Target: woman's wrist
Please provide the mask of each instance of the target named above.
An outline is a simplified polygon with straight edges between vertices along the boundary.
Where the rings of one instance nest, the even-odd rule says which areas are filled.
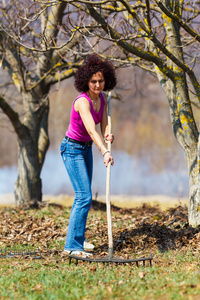
[[[107,149],[103,154],[103,158],[105,155],[105,154],[110,153],[109,149],[108,151]]]
[[[99,148],[100,152],[101,150],[102,156],[105,152],[106,150],[107,152],[107,149],[103,143],[102,142]]]

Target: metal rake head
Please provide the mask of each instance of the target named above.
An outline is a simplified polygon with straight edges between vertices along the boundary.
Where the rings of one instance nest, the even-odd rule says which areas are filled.
[[[127,259],[112,257],[113,258],[107,257],[100,258],[82,257],[73,255],[69,255],[69,264],[71,264],[73,258],[74,260],[75,258],[75,264],[77,265],[79,260],[82,261],[93,262],[100,263],[104,263],[111,264],[109,263],[120,264],[131,264],[136,263],[136,266],[139,267],[139,262],[142,262],[144,267],[146,261],[149,261],[149,265],[152,266],[152,263],[153,257],[151,253],[149,257],[145,257],[133,259]]]
[[[43,258],[41,254],[41,250],[40,249],[36,250],[23,250],[9,249],[5,248],[4,251],[1,247],[0,252],[0,258],[20,258],[18,257],[24,258],[39,259]]]

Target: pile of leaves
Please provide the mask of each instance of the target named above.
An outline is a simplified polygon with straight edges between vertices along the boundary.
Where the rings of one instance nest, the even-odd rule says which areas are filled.
[[[163,211],[157,206],[143,205],[141,207],[132,209],[124,209],[112,206],[112,224],[115,255],[127,258],[135,256],[149,255],[158,251],[164,252],[170,249],[190,248],[195,251],[200,245],[200,226],[196,228],[190,227],[187,220],[187,207],[183,206],[179,206]],[[64,245],[70,213],[70,209],[59,206],[51,206],[35,210],[20,210],[16,208],[5,209],[1,209],[0,214],[0,248],[11,247],[16,247],[16,245],[27,246],[41,249],[47,253],[50,249],[54,251],[62,251]],[[107,229],[107,219],[105,208],[105,204],[94,201],[89,214],[86,231],[86,239],[95,244],[94,255],[100,256],[107,255],[108,242]]]
[[[119,211],[115,213],[112,219],[113,225],[121,223],[122,225],[120,229],[114,227],[113,233],[114,239],[114,250],[120,255],[127,256],[135,254],[147,254],[154,253],[158,251],[164,252],[173,249],[190,248],[193,250],[198,249],[200,244],[200,226],[196,228],[190,227],[188,223],[188,214],[187,207],[180,205],[174,208],[170,208],[163,212],[158,206],[152,206],[143,204],[141,207],[133,209],[119,209],[113,206],[113,211]],[[98,226],[95,231],[95,235],[100,237],[102,236],[106,236],[106,227]],[[101,249],[107,245],[107,240],[105,243],[100,246]]]
[[[0,245],[6,245],[7,247],[21,244],[39,247],[47,247],[54,239],[62,240],[66,232],[66,227],[64,230],[63,226],[64,220],[61,212],[60,222],[55,220],[60,214],[61,210],[57,207],[49,216],[44,213],[38,214],[38,210],[27,210],[9,209],[5,209],[0,212]]]

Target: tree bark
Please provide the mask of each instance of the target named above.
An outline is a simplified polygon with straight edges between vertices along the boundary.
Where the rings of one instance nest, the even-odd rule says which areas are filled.
[[[197,146],[196,144],[192,151],[190,148],[190,151],[187,156],[188,161],[189,173],[189,183],[190,189],[189,196],[188,217],[188,219],[190,226],[197,227],[200,223],[200,201],[198,175],[199,177],[199,163],[197,158],[198,156],[197,150]]]
[[[38,157],[38,153],[37,149],[36,144],[31,138],[28,138],[21,140],[18,139],[18,177],[15,184],[15,196],[16,204],[20,206],[37,207],[42,198],[42,188],[40,176],[40,170]]]
[[[198,148],[198,133],[193,117],[192,109],[187,97],[187,86],[180,83],[178,84],[173,83],[170,79],[166,79],[161,72],[156,72],[159,80],[164,90],[167,97],[169,103],[170,117],[175,137],[180,145],[184,151],[187,160],[189,180],[189,194],[188,217],[188,221],[190,226],[197,227],[200,223],[200,205],[199,182],[199,171]],[[179,103],[176,102],[179,97],[182,103],[181,105],[184,106],[184,115],[181,116],[178,110]]]
[[[70,20],[73,13],[73,24],[76,13],[68,11],[66,21],[68,26],[64,26],[64,19],[67,2],[63,2],[53,3],[52,6],[42,1],[36,7],[31,6],[29,13],[28,10],[25,20],[22,16],[24,12],[23,7],[19,6],[17,1],[13,1],[13,7],[5,7],[4,14],[0,18],[1,27],[0,36],[1,40],[0,47],[0,60],[3,67],[9,74],[15,86],[22,97],[23,103],[23,113],[19,113],[0,95],[0,107],[10,120],[17,135],[18,145],[18,176],[15,186],[15,197],[18,205],[30,207],[37,207],[42,198],[42,185],[40,176],[47,150],[49,145],[48,126],[49,104],[48,94],[51,86],[57,82],[68,78],[74,75],[74,71],[78,66],[81,59],[74,57],[71,53],[68,57],[68,51],[76,46],[79,48],[81,37],[78,25],[74,34],[74,28]],[[14,18],[12,23],[8,22],[13,14]],[[76,10],[79,17],[80,11]]]
[[[40,176],[42,168],[44,161],[45,155],[49,145],[48,128],[48,124],[49,102],[47,96],[39,100],[40,107],[35,106],[35,97],[38,101],[39,97],[34,96],[31,94],[25,94],[24,97],[26,102],[29,109],[27,113],[24,117],[24,123],[25,129],[22,136],[18,136],[18,176],[15,185],[15,196],[16,204],[22,207],[37,207],[42,200],[42,184]]]
[[[198,130],[194,118],[188,91],[188,86],[185,72],[171,61],[168,58],[168,63],[173,69],[176,75],[173,83],[169,80],[167,80],[165,92],[169,101],[169,105],[171,118],[174,134],[178,142],[184,151],[187,160],[189,177],[189,194],[188,217],[189,225],[195,227],[200,225],[200,202],[198,190],[199,167],[198,154]],[[180,36],[180,29],[178,24],[171,19],[166,18],[165,27],[168,40],[168,48],[179,61],[184,62],[181,39]],[[182,16],[182,7],[180,3],[172,7],[170,1],[164,0],[165,4],[169,11],[172,11],[181,18]]]

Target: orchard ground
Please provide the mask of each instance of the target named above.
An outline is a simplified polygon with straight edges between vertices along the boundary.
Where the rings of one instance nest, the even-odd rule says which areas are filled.
[[[77,266],[73,262],[69,266],[68,255],[62,252],[64,244],[70,213],[70,205],[71,197],[63,196],[56,197],[45,196],[45,201],[49,200],[44,207],[36,210],[24,210],[16,208],[12,203],[10,207],[0,207],[0,247],[10,249],[16,248],[20,250],[27,250],[40,249],[44,259],[34,259],[27,257],[0,258],[0,299],[113,299],[195,299],[199,299],[200,289],[200,228],[191,228],[187,221],[187,207],[183,199],[176,199],[174,203],[164,196],[161,206],[158,196],[152,196],[150,203],[139,197],[137,202],[131,203],[131,207],[119,207],[113,197],[112,217],[114,248],[114,256],[121,258],[127,258],[148,257],[153,254],[152,268],[146,262],[146,266],[133,264],[127,264],[123,265],[79,262]],[[86,233],[86,239],[95,245],[93,252],[94,257],[102,257],[107,255],[108,244],[106,210],[106,206],[104,202],[94,200],[88,218]]]

